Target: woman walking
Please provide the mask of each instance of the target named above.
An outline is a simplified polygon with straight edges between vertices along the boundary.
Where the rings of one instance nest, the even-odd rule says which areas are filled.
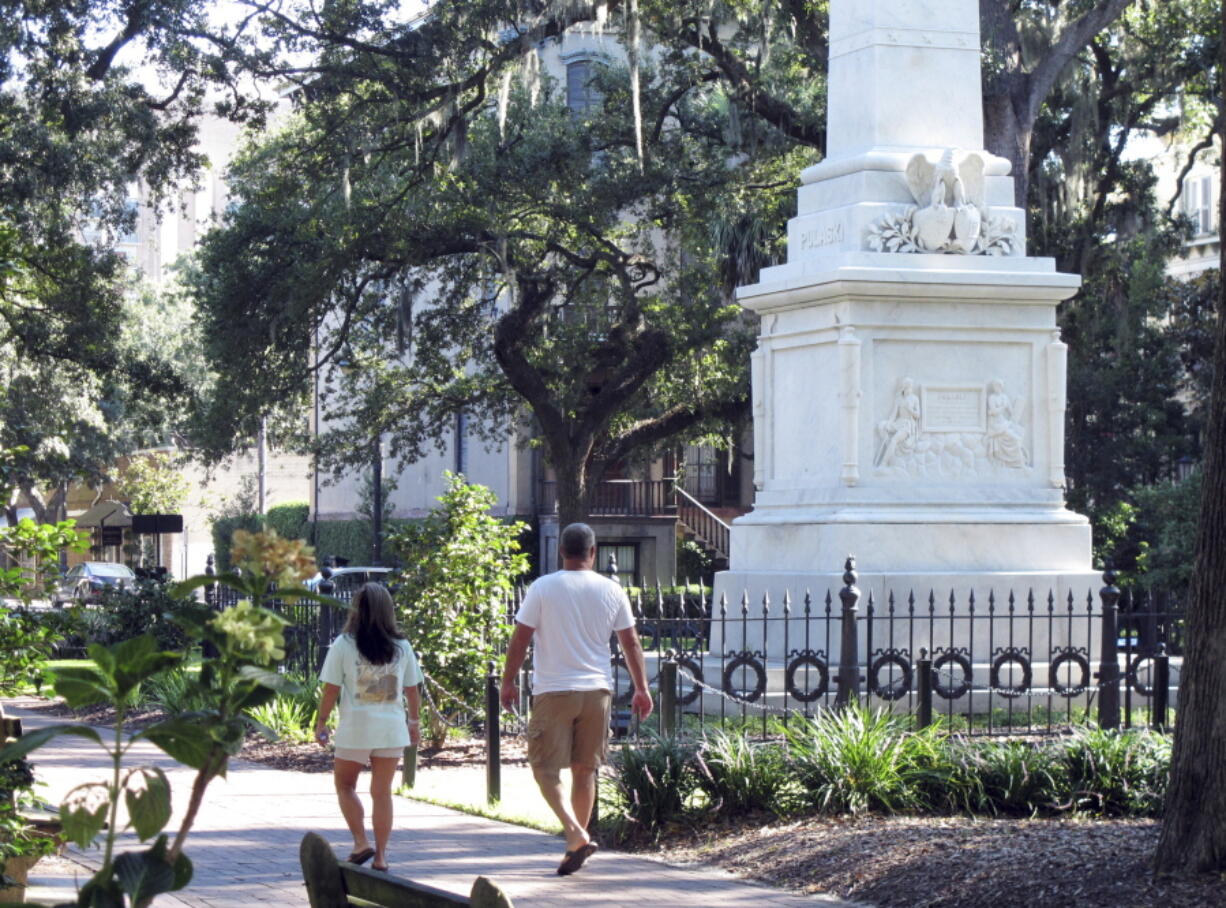
[[[319,677],[324,685],[315,729],[317,741],[326,748],[329,738],[326,722],[340,697],[340,718],[335,737],[334,779],[341,811],[355,843],[348,860],[359,865],[373,857],[373,869],[387,871],[387,849],[392,823],[392,782],[404,747],[421,744],[419,720],[421,672],[412,646],[396,626],[391,595],[382,585],[367,582],[354,594],[343,633],[330,646]],[[362,767],[370,765],[374,844],[371,848],[365,829],[363,805],[355,790]]]

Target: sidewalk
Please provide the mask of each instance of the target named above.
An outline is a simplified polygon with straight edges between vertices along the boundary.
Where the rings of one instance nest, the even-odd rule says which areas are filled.
[[[572,906],[658,906],[686,904],[708,908],[769,908],[820,904],[852,907],[836,898],[794,895],[739,881],[716,869],[679,868],[641,857],[603,851],[573,877],[557,877],[555,869],[563,848],[559,837],[402,798],[396,800],[396,820],[389,857],[393,873],[466,896],[476,875],[486,875],[503,887],[518,907],[565,908]],[[188,890],[156,900],[164,908],[217,908],[258,903],[276,908],[307,905],[298,860],[298,844],[306,831],[320,832],[343,856],[350,843],[338,811],[329,775],[286,772],[242,761],[232,761],[229,776],[212,783],[185,850],[195,864],[195,876]],[[63,737],[31,755],[46,799],[55,803],[73,786],[105,777],[106,765],[99,750],[81,738]],[[193,775],[144,742],[133,750],[142,763],[160,765],[168,774],[176,800],[175,828]],[[5,700],[6,714],[21,718],[27,731],[60,721],[29,710],[32,700]],[[35,869],[36,884],[72,886],[71,864],[60,862],[57,874],[47,877]],[[98,850],[82,853],[70,848],[68,859],[94,868],[100,863]],[[130,835],[120,849],[137,847]]]

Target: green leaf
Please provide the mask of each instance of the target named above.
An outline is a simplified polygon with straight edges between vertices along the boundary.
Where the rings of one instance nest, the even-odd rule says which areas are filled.
[[[69,792],[60,808],[60,817],[64,837],[83,848],[91,845],[106,826],[106,819],[110,804],[110,793],[106,783],[90,782],[76,787]]]
[[[137,688],[141,682],[161,672],[179,665],[183,658],[180,654],[159,651],[155,636],[151,634],[144,634],[115,645],[110,649],[117,665],[113,672],[117,693],[124,697]]]
[[[235,708],[240,711],[251,710],[270,702],[276,698],[277,694],[272,688],[256,685],[248,686],[234,702]]]
[[[94,665],[59,667],[55,673],[55,689],[71,708],[80,708],[101,703],[114,703],[117,697],[113,678]]]
[[[124,795],[130,824],[142,842],[161,832],[171,818],[171,790],[168,780],[161,769],[153,767],[133,770],[125,780]]]
[[[114,862],[115,875],[124,892],[129,894],[132,902],[136,903],[162,893],[171,891],[176,881],[176,872],[164,859],[148,852],[128,852],[121,855]]]
[[[87,645],[87,656],[95,662],[99,671],[108,679],[113,679],[116,666],[115,657],[107,647],[95,642]]]
[[[193,865],[187,855],[181,852],[178,856],[173,866],[174,882],[170,891],[176,891],[185,888],[191,881],[194,871]]]
[[[85,884],[80,891],[77,903],[78,908],[125,908],[122,897],[122,893],[111,876],[102,877],[104,871],[100,871]]]
[[[186,598],[197,589],[214,584],[219,584],[235,590],[245,595],[252,595],[243,578],[233,573],[226,573],[213,576],[205,575],[197,575],[181,582],[171,588],[171,594],[177,598]]]
[[[187,714],[156,723],[146,728],[132,737],[148,739],[171,757],[194,769],[202,769],[213,748],[213,741],[209,733],[208,719]]]
[[[240,680],[253,681],[265,687],[281,693],[296,694],[301,692],[302,686],[287,675],[261,667],[252,665],[243,665],[238,672]]]
[[[103,742],[97,731],[87,726],[63,724],[41,728],[26,733],[0,750],[0,765],[23,757],[52,739],[62,735],[72,735],[88,738],[103,747]]]

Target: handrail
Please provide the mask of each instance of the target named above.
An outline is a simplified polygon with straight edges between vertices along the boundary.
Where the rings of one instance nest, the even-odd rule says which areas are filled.
[[[729,556],[730,542],[730,526],[678,484],[675,484],[679,520],[686,525],[707,544],[715,548],[717,554],[725,558]]]
[[[690,494],[681,486],[677,484],[676,489],[677,494],[687,501],[689,505],[699,510],[710,519],[717,523],[724,529],[730,531],[730,524],[726,523],[717,515]]]

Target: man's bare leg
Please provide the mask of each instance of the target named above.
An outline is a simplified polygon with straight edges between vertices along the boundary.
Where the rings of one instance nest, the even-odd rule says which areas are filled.
[[[534,774],[542,795],[563,826],[567,851],[574,851],[582,847],[591,840],[587,832],[584,824],[579,822],[566,796],[558,771],[536,770]],[[588,811],[589,816],[591,807],[589,802]]]
[[[597,771],[595,767],[578,764],[572,764],[570,768],[572,776],[571,805],[574,816],[579,824],[586,830],[589,824],[596,796],[596,785]]]

